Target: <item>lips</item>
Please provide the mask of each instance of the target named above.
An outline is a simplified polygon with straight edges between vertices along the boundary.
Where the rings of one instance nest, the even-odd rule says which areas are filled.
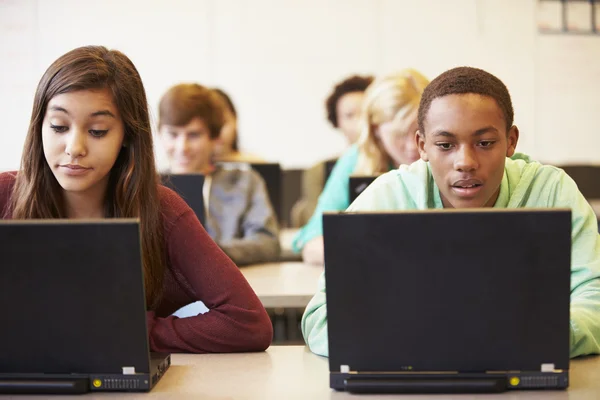
[[[83,175],[87,173],[93,169],[91,168],[76,164],[63,164],[65,165],[59,165],[61,171],[62,170],[64,174],[71,176],[78,176]]]
[[[469,198],[476,196],[483,186],[483,181],[476,179],[462,179],[454,182],[451,186],[451,188],[455,194],[456,194],[460,197]]]
[[[69,168],[67,169],[76,170],[81,170],[90,169],[90,168],[75,164],[66,164],[64,165],[60,165],[60,167]]]
[[[483,182],[477,179],[466,179],[462,180],[459,180],[453,183],[451,187],[460,188],[471,188],[478,187],[483,185]]]

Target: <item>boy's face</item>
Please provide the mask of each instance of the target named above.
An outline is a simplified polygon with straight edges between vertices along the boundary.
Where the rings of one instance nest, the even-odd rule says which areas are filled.
[[[195,173],[205,173],[211,164],[211,157],[213,152],[215,140],[211,139],[209,129],[203,120],[195,116],[186,126],[162,125],[160,128],[160,137],[165,148],[169,163],[171,172],[176,174]]]
[[[429,161],[433,177],[439,189],[444,207],[457,208],[492,207],[497,199],[504,172],[505,160],[514,154],[519,134],[518,129],[514,126],[506,132],[506,122],[499,106],[493,98],[470,93],[458,95],[447,95],[433,100],[423,123],[425,132],[418,132],[416,138],[421,158],[425,161]]]

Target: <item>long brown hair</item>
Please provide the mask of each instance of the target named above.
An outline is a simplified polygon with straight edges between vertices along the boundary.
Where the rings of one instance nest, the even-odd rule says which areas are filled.
[[[146,95],[139,73],[128,57],[118,51],[99,46],[88,46],[75,49],[58,58],[45,72],[39,83],[35,94],[31,119],[22,155],[21,165],[12,194],[12,217],[16,219],[46,219],[66,217],[63,202],[62,189],[45,160],[42,143],[42,126],[48,103],[54,96],[73,91],[108,88],[119,111],[125,128],[124,144],[110,173],[105,200],[105,217],[110,218],[140,218],[142,255],[147,305],[152,307],[160,298],[166,261],[160,201],[157,188],[158,178],[155,167],[152,136]]]

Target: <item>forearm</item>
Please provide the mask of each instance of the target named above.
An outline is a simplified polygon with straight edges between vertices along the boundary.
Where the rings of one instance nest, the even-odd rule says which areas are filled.
[[[597,279],[588,283],[583,290],[578,291],[572,295],[571,304],[571,346],[570,357],[575,357],[588,354],[596,354],[600,353],[600,281]]]
[[[324,265],[324,245],[323,236],[318,236],[307,242],[302,251],[302,257],[304,262],[308,264],[317,265]]]
[[[280,244],[278,238],[267,235],[256,235],[252,237],[238,239],[234,239],[219,244],[222,250],[233,260],[236,265],[240,266],[244,265],[278,261],[280,254]]]
[[[272,338],[272,326],[266,313],[262,312],[258,309],[244,309],[229,305],[224,305],[206,313],[191,317],[181,318],[170,316],[163,318],[158,317],[151,311],[147,313],[148,328],[150,347],[152,351],[159,352],[218,353],[257,351],[263,351],[270,345]]]
[[[319,355],[328,356],[328,331],[327,314],[326,297],[324,283],[324,275],[319,280],[320,289],[313,297],[307,306],[302,318],[301,327],[304,338],[311,351]]]

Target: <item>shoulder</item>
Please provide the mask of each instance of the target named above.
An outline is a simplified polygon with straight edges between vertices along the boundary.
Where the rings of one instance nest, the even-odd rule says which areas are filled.
[[[16,179],[17,171],[12,171],[10,172],[6,172],[0,173],[0,216],[5,214],[9,206],[14,186]]]
[[[12,186],[13,187],[16,180],[17,172],[18,171],[10,171],[8,172],[4,172],[0,173],[0,190],[8,189],[12,190]]]
[[[351,175],[354,171],[358,162],[359,150],[357,145],[353,145],[341,156],[340,156],[334,166],[329,179],[342,179],[347,183],[347,177]]]
[[[158,185],[158,194],[161,208],[161,212],[166,226],[176,222],[179,218],[187,213],[193,213],[193,211],[183,199],[176,193],[173,190],[162,185]]]
[[[566,201],[568,203],[570,198],[579,194],[579,191],[576,184],[570,176],[562,169],[551,165],[547,165],[528,159],[507,159],[505,169],[511,195],[511,204],[516,205],[541,206],[559,206]]]
[[[524,185],[538,187],[544,186],[545,187],[565,182],[574,184],[571,178],[561,168],[531,160],[530,157],[524,158],[509,158],[506,160],[505,169],[509,179],[512,178],[512,180]]]
[[[216,169],[212,175],[212,185],[226,185],[238,187],[246,187],[263,181],[259,173],[254,170],[250,164],[246,163],[222,163],[217,165]]]
[[[356,144],[354,144],[343,153],[339,158],[336,164],[337,165],[345,165],[350,164],[353,166],[355,166],[357,162],[359,154],[359,146]]]

